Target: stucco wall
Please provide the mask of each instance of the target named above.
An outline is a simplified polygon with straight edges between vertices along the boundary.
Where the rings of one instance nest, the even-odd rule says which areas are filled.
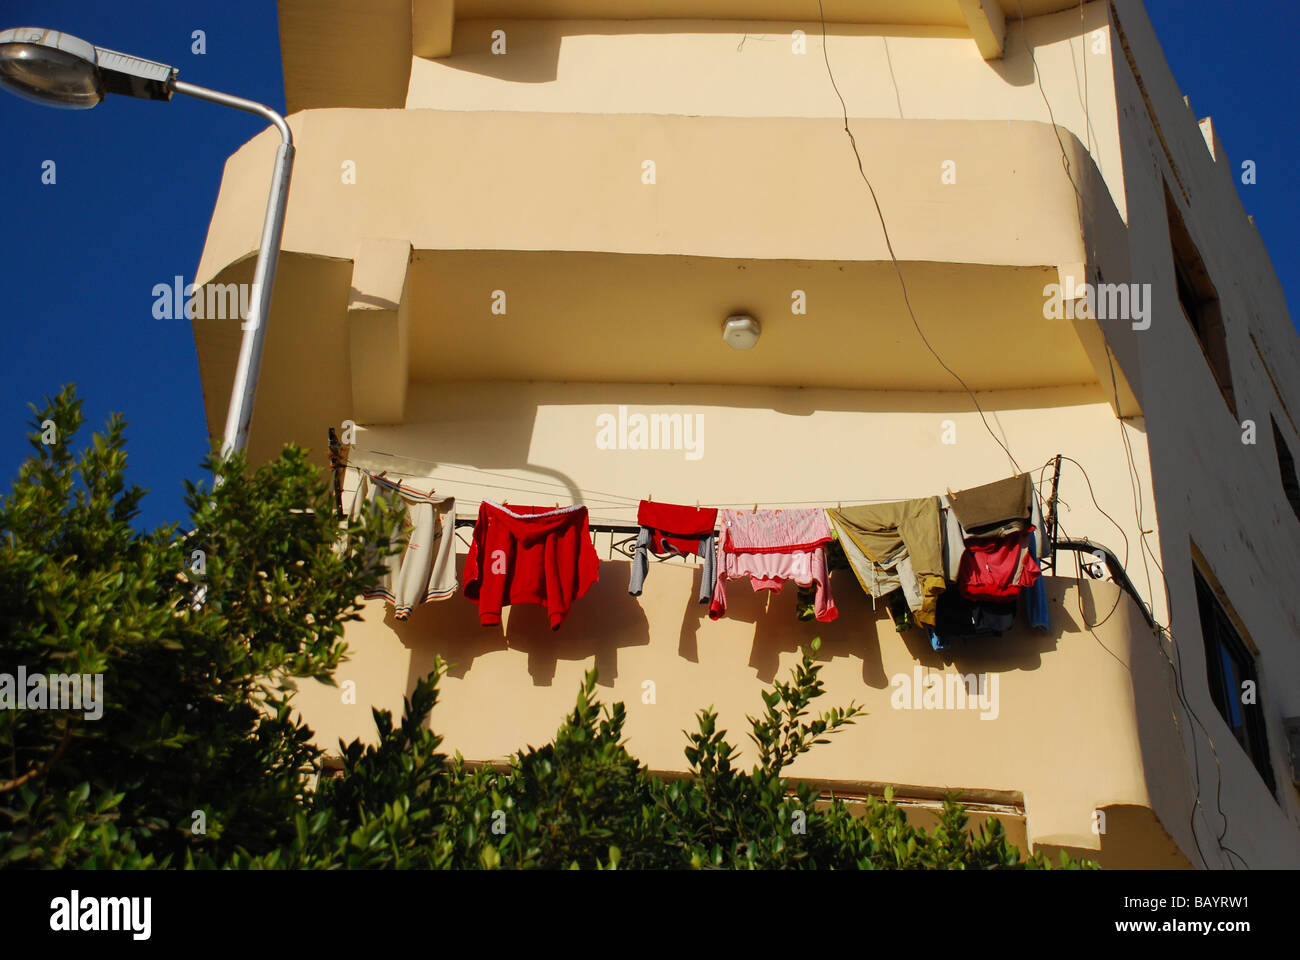
[[[979,391],[990,424],[1028,471],[1063,453],[1062,532],[1111,546],[1175,644],[1158,641],[1114,586],[1077,581],[1068,555],[1052,579],[1053,631],[964,647],[955,666],[999,678],[999,719],[958,711],[901,711],[890,706],[892,676],[945,667],[917,638],[902,639],[847,576],[834,578],[842,618],[831,626],[796,623],[789,592],[766,604],[738,585],[732,617],[712,624],[693,601],[696,569],[657,564],[639,602],[626,595],[627,562],[602,553],[601,581],[557,635],[543,629],[538,610],[520,609],[498,631],[481,628],[461,596],[395,625],[377,603],[347,636],[355,655],[339,676],[358,685],[355,706],[322,688],[304,689],[301,706],[325,743],[370,732],[369,704],[393,708],[438,653],[454,663],[433,725],[469,757],[489,761],[553,733],[588,666],[600,668],[605,697],[628,703],[630,747],[654,768],[681,769],[681,732],[698,706],[715,703],[738,745],[762,684],[790,667],[799,641],[822,635],[829,705],[857,698],[872,714],[795,771],[815,779],[1022,797],[1031,842],[1097,852],[1116,866],[1233,865],[1217,836],[1250,866],[1300,866],[1300,799],[1289,782],[1281,718],[1300,715],[1300,600],[1283,579],[1300,564],[1300,528],[1281,491],[1269,415],[1300,452],[1300,350],[1265,249],[1237,200],[1226,152],[1183,102],[1139,5],[1119,0],[1121,33],[1106,2],[1009,25],[1004,59],[984,62],[965,31],[947,27],[829,26],[828,54],[899,254],[925,283],[919,321],[953,363],[976,363],[991,350],[1025,357],[1042,389]],[[713,257],[739,272],[746,259],[872,263],[860,336],[821,343],[811,315],[806,351],[855,349],[868,367],[901,354],[865,350],[872,333],[900,345],[907,336],[882,234],[842,129],[815,22],[461,20],[450,58],[412,60],[404,110],[308,110],[292,117],[300,151],[252,438],[256,460],[289,440],[320,447],[326,428],[354,414],[346,311],[357,251],[373,240],[411,245],[411,368],[403,423],[360,430],[352,461],[424,477],[472,514],[479,498],[589,504],[594,518],[630,523],[637,497],[692,503],[823,505],[926,495],[991,481],[1013,470],[957,385],[936,392],[928,355],[890,370],[890,382],[791,380],[760,366],[717,387],[696,369],[660,384],[602,382],[636,378],[636,364],[610,364],[622,345],[659,362],[681,341],[645,342],[646,325],[621,327],[617,301],[582,296],[574,267],[628,257],[626,294],[637,293],[636,258],[656,258],[657,283],[732,303],[732,288],[671,267],[672,257]],[[1148,329],[1120,319],[1074,327],[1079,343],[1056,351],[1060,330],[1025,336],[1023,292],[964,311],[961,285],[937,281],[952,264],[1003,266],[1009,290],[1015,268],[1078,267],[1080,279],[1151,284],[1153,311]],[[530,317],[579,367],[499,368],[515,380],[485,383],[468,344],[437,335],[449,323],[467,323],[469,300],[433,289],[480,276],[430,259],[448,251],[498,264],[527,291],[573,307]],[[1209,700],[1191,570],[1194,542],[1257,650],[1278,790],[1272,797]],[[1163,183],[1169,182],[1221,297],[1240,418],[1229,414],[1176,300]],[[198,279],[242,279],[259,234],[273,138],[260,136],[229,160]],[[701,453],[599,450],[595,417],[619,408],[703,417]],[[220,423],[238,330],[196,323],[210,423]],[[1128,61],[1133,56],[1159,123],[1159,136]],[[963,322],[988,332],[977,347],[955,334]],[[508,55],[488,53],[491,29],[505,29]],[[474,326],[485,350],[510,329]],[[1096,808],[1110,812],[1112,833],[1091,832]],[[638,177],[645,158],[660,165],[653,188]],[[1195,717],[1179,706],[1171,656]],[[1257,444],[1242,444],[1242,419],[1255,421]],[[806,54],[791,50],[793,30],[806,31]],[[941,182],[946,159],[955,160],[956,184]],[[643,681],[655,682],[656,703],[642,703]],[[389,105],[393,76],[372,96]]]
[[[1111,45],[1105,4],[1093,2],[1083,12],[1087,38],[1081,37],[1078,10],[1028,20],[1023,29],[1016,18],[1008,18],[1005,57],[985,62],[965,28],[829,24],[824,48],[819,21],[648,21],[464,20],[457,22],[452,56],[435,59],[413,58],[406,107],[444,110],[617,114],[670,114],[701,117],[840,118],[842,112],[827,70],[826,57],[851,118],[1048,120],[1043,94],[1050,99],[1055,122],[1094,148],[1094,157],[1121,211],[1125,208],[1115,117]],[[494,30],[505,32],[505,55],[491,53]],[[869,161],[873,151],[869,138],[863,142]],[[1026,42],[1037,64],[1038,81]]]
[[[1300,810],[1281,720],[1300,714],[1300,599],[1290,586],[1300,562],[1300,526],[1282,489],[1269,418],[1274,417],[1294,451],[1300,446],[1291,418],[1300,406],[1297,342],[1282,292],[1256,229],[1246,216],[1233,183],[1239,172],[1219,143],[1212,148],[1172,80],[1146,16],[1132,4],[1121,4],[1121,21],[1173,161],[1172,167],[1133,74],[1122,56],[1115,67],[1127,191],[1133,279],[1153,285],[1155,309],[1151,328],[1136,333],[1141,399],[1150,438],[1150,463],[1164,551],[1163,573],[1153,562],[1128,567],[1146,596],[1170,596],[1172,630],[1181,656],[1185,688],[1195,719],[1182,712],[1189,766],[1199,764],[1203,796],[1213,797],[1222,775],[1222,817],[1214,805],[1198,821],[1203,845],[1217,857],[1213,836],[1228,826],[1225,841],[1252,867],[1269,860],[1271,837],[1295,838]],[[1210,701],[1193,577],[1192,544],[1199,548],[1258,655],[1262,704],[1278,787],[1276,801]],[[1235,419],[1223,399],[1177,299],[1164,190],[1167,183],[1219,293],[1238,411]],[[1276,393],[1251,336],[1268,359],[1282,395]]]
[[[770,599],[734,584],[728,617],[712,623],[697,602],[699,567],[656,563],[639,600],[626,595],[629,565],[597,534],[601,581],[553,634],[536,608],[513,609],[500,629],[478,626],[476,607],[462,597],[422,608],[404,625],[377,602],[346,636],[355,656],[338,677],[355,682],[355,704],[324,688],[305,689],[300,705],[323,745],[372,733],[369,705],[400,711],[401,697],[439,654],[454,665],[433,723],[452,749],[473,760],[495,760],[553,733],[587,668],[598,668],[605,698],[628,703],[630,749],[654,769],[683,770],[681,733],[698,707],[714,704],[744,751],[743,717],[757,709],[759,688],[792,666],[799,643],[822,636],[829,705],[854,700],[872,713],[849,733],[800,763],[794,773],[851,786],[891,783],[929,790],[952,788],[973,797],[1015,795],[1023,798],[1032,842],[1098,852],[1108,841],[1092,832],[1093,811],[1132,806],[1152,808],[1175,838],[1191,803],[1187,775],[1176,757],[1170,680],[1135,607],[1109,584],[1075,584],[1073,555],[1063,553],[1051,588],[1053,631],[1042,637],[1021,627],[1007,638],[960,643],[948,667],[917,632],[900,635],[848,574],[832,578],[840,618],[832,624],[798,624],[790,590]],[[545,504],[585,501],[597,521],[631,523],[639,497],[678,502],[824,505],[923,496],[986,482],[1012,470],[1000,449],[955,394],[602,384],[463,383],[414,386],[407,424],[359,429],[352,461],[458,498],[458,513],[472,516],[481,498]],[[1126,493],[1113,416],[1096,387],[992,393],[982,397],[993,426],[1034,474],[1059,449],[1086,465],[1099,501],[1114,502]],[[902,677],[915,670],[982,674],[997,714],[984,721],[970,709],[902,710],[890,703]],[[627,410],[695,417],[697,446],[675,450],[600,450],[597,416]],[[1067,463],[1061,485],[1065,533],[1094,536],[1122,553],[1121,538],[1092,504],[1081,471]],[[1122,850],[1109,850],[1116,863],[1173,865],[1179,858],[1155,820]],[[642,703],[646,680],[654,683],[655,704]]]

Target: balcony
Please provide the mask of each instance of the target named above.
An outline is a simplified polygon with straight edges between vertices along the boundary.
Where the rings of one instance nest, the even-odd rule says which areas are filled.
[[[959,390],[922,342],[907,311],[872,202],[839,122],[811,119],[755,119],[330,109],[301,112],[291,120],[299,147],[252,439],[255,459],[290,438],[315,446],[324,422],[403,423],[409,385],[467,379],[755,385],[901,391]],[[1044,320],[1044,288],[1085,263],[1086,230],[1123,249],[1110,232],[1119,219],[1086,151],[1066,133],[1072,166],[1105,211],[1105,224],[1082,224],[1052,127],[1034,122],[860,120],[853,127],[881,202],[918,323],[952,368],[976,391],[1110,384],[1101,332],[1094,320]],[[273,138],[260,135],[229,159],[197,279],[201,283],[249,282],[264,205]],[[239,325],[227,319],[193,321],[211,429],[218,433],[237,352]],[[727,313],[753,313],[764,325],[760,346],[743,354],[726,348],[718,333]],[[942,163],[955,163],[957,183],[942,183]],[[1136,409],[1131,389],[1121,382],[1120,406]],[[796,291],[804,291],[807,313],[792,312]],[[642,182],[646,160],[654,161],[654,184]]]

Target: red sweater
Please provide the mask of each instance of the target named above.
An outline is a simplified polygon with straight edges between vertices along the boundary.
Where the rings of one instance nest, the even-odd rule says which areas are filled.
[[[666,553],[665,544],[678,552],[690,556],[698,553],[701,541],[705,536],[712,537],[717,523],[717,509],[684,506],[641,500],[638,509],[638,524],[651,529],[650,550],[657,554]]]
[[[517,603],[530,603],[547,607],[552,630],[558,629],[574,600],[583,595],[598,578],[599,560],[589,533],[587,507],[577,506],[555,509],[531,506],[503,506],[485,500],[481,504],[463,574],[465,596],[479,605],[481,625],[500,625],[502,607]]]
[[[1030,526],[1026,531],[989,539],[968,540],[960,562],[957,584],[961,594],[969,600],[1002,600],[1015,599],[1023,587],[1032,587],[1041,576],[1041,570],[1029,548],[1029,539],[1036,528]]]

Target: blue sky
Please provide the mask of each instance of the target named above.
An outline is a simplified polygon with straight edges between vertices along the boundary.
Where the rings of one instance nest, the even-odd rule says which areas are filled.
[[[154,320],[152,287],[179,274],[193,281],[227,157],[266,126],[259,118],[182,96],[167,104],[114,96],[90,111],[63,111],[32,104],[0,91],[0,122],[7,133],[0,159],[0,206],[5,212],[0,248],[6,290],[5,377],[0,382],[0,465],[6,490],[29,449],[24,438],[28,402],[38,402],[68,382],[77,382],[89,428],[99,428],[113,410],[128,418],[129,480],[149,489],[139,521],[144,527],[185,519],[182,478],[200,479],[207,440],[196,354],[189,320]],[[0,0],[4,25],[59,28],[96,44],[175,65],[181,78],[285,109],[274,0],[203,0],[181,4],[152,0],[105,3],[88,0]],[[41,184],[42,162],[55,160],[56,184]],[[193,31],[205,31],[206,54],[191,53]]]
[[[27,403],[55,393],[64,382],[78,383],[89,427],[99,427],[112,410],[127,415],[131,481],[150,489],[139,520],[144,527],[183,519],[182,478],[198,478],[207,440],[195,350],[188,320],[154,320],[152,288],[178,275],[193,280],[227,156],[265,126],[256,118],[179,96],[170,105],[113,97],[92,111],[71,112],[39,107],[0,92],[0,122],[7,134],[0,158],[0,208],[5,211],[0,248],[5,293],[5,375],[0,381],[0,467],[6,490],[28,449],[24,440]],[[1300,308],[1300,236],[1293,227],[1300,201],[1296,163],[1300,140],[1294,92],[1300,83],[1291,43],[1300,19],[1294,0],[1257,0],[1248,6],[1226,0],[1147,0],[1146,4],[1176,78],[1199,116],[1211,115],[1233,164],[1252,158],[1258,165],[1258,185],[1238,187],[1270,250],[1296,319]],[[80,0],[2,0],[0,26],[43,26],[64,30],[103,46],[176,65],[183,79],[284,108],[274,0],[124,0],[111,4]],[[41,184],[42,163],[54,160],[56,184]],[[193,53],[195,30],[204,30],[206,53]]]

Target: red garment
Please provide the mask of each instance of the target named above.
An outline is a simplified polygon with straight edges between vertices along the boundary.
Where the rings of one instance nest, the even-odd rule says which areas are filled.
[[[1035,528],[1031,527],[1026,531],[995,538],[968,540],[958,570],[958,587],[963,596],[971,600],[1004,600],[1016,598],[1022,588],[1034,586],[1041,576],[1041,570],[1030,549],[1030,536]]]
[[[717,508],[701,508],[642,500],[639,505],[637,522],[641,526],[651,528],[650,550],[657,554],[665,554],[664,543],[679,553],[694,556],[699,552],[700,542],[705,536],[712,536],[717,523]]]
[[[500,625],[502,607],[517,603],[531,603],[546,606],[552,630],[558,629],[574,599],[581,597],[598,578],[599,560],[589,533],[587,507],[577,506],[556,509],[531,506],[503,506],[485,500],[481,504],[463,574],[465,596],[479,605],[481,625]]]

